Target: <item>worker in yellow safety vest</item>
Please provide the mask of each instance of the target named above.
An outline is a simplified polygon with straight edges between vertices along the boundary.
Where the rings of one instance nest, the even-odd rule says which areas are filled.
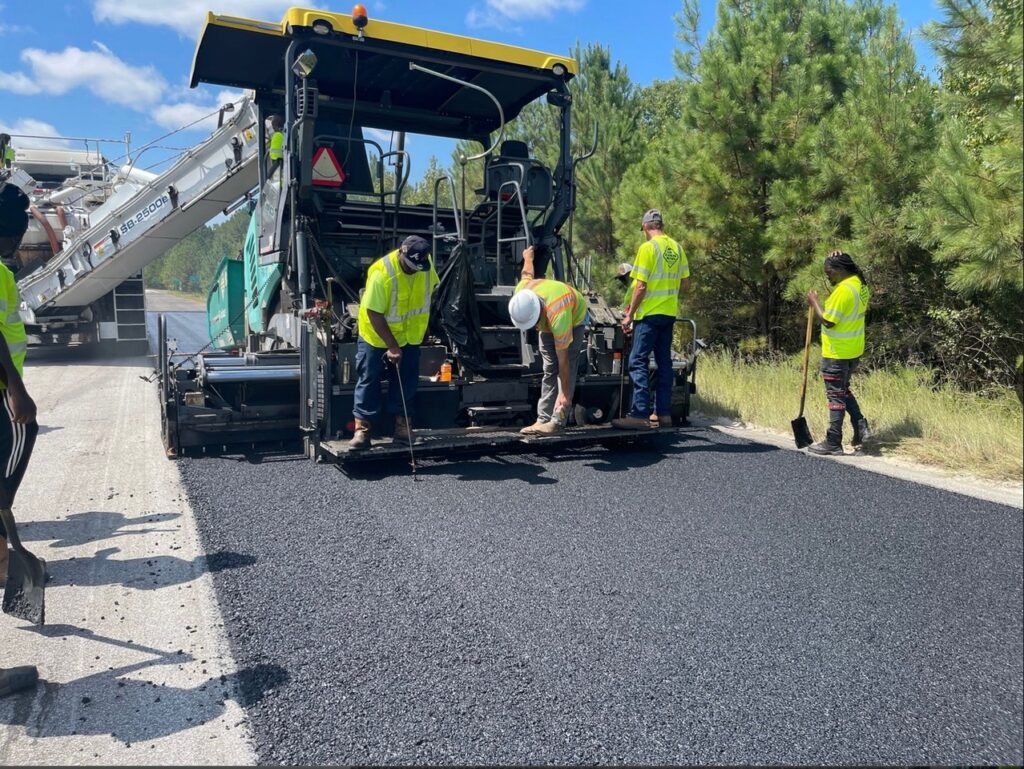
[[[371,446],[371,430],[381,411],[381,381],[386,358],[389,387],[385,412],[394,417],[394,440],[412,442],[411,424],[404,418],[402,394],[411,420],[419,376],[420,346],[427,332],[432,295],[439,281],[431,261],[429,243],[420,236],[408,236],[400,247],[373,263],[369,269],[359,308],[356,365],[357,380],[354,392],[354,435],[348,444],[350,449],[361,450]]]
[[[15,151],[11,144],[11,138],[9,134],[4,133],[0,133],[0,168],[10,168],[17,157]]]
[[[2,520],[8,519],[13,523],[12,509],[16,493],[27,467],[39,429],[36,420],[36,406],[26,389],[22,377],[27,345],[27,334],[19,312],[20,301],[13,273],[4,265],[0,263],[0,399],[3,403],[0,413],[0,521],[0,595],[7,579],[9,557],[7,529]],[[0,697],[34,686],[39,676],[34,665],[0,670]]]
[[[690,274],[686,254],[677,242],[665,234],[662,213],[657,209],[650,209],[643,215],[641,225],[646,241],[638,250],[631,271],[632,287],[622,323],[625,333],[634,335],[628,365],[633,388],[631,409],[626,417],[611,420],[614,427],[629,429],[648,429],[654,426],[668,426],[672,424],[671,407],[672,377],[671,345],[674,327],[678,313],[680,289],[688,290]],[[649,362],[652,351],[657,365],[655,397],[656,421],[652,421]]]
[[[837,250],[831,252],[824,262],[824,272],[834,288],[822,307],[816,290],[809,290],[807,299],[821,323],[822,372],[829,409],[829,426],[824,440],[808,447],[808,451],[817,454],[842,454],[842,434],[845,415],[849,414],[853,427],[852,445],[858,447],[872,438],[869,426],[850,387],[850,380],[865,349],[865,315],[868,308],[870,294],[862,271],[849,254]]]
[[[270,124],[271,132],[268,145],[268,152],[267,177],[272,176],[281,166],[284,154],[284,149],[285,139],[283,131],[283,117],[279,114],[274,114],[270,116]]]
[[[586,300],[578,290],[565,283],[534,274],[534,250],[532,246],[523,251],[523,266],[519,282],[509,303],[509,312],[513,324],[522,331],[537,327],[539,334],[539,348],[543,364],[540,398],[537,407],[537,421],[521,430],[523,434],[553,434],[564,428],[573,397],[577,376],[579,356],[583,348],[587,314]]]

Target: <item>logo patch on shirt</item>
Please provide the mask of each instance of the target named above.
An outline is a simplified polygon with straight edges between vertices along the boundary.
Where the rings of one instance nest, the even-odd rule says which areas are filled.
[[[679,260],[679,254],[675,250],[671,248],[667,248],[664,254],[664,258],[667,264],[670,268],[674,268],[676,264]]]

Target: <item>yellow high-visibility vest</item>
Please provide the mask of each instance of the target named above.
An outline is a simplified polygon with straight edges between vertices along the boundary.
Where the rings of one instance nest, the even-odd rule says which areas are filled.
[[[274,131],[271,136],[269,148],[269,157],[271,161],[280,160],[283,158],[284,150],[284,134],[280,131]]]
[[[823,324],[821,330],[822,357],[845,360],[861,357],[865,348],[865,318],[870,296],[868,288],[862,282],[858,276],[854,275],[845,279],[838,284],[827,299],[823,308],[823,317],[834,324],[830,329]]]
[[[19,312],[20,300],[12,271],[4,265],[0,264],[0,332],[6,341],[12,360],[18,373],[22,376],[27,347],[27,335],[24,324]],[[6,385],[0,380],[0,390],[6,389]]]
[[[432,264],[428,269],[409,275],[402,270],[399,260],[399,251],[396,249],[372,264],[368,272],[366,284],[358,313],[358,329],[360,337],[373,346],[385,349],[387,345],[374,329],[369,319],[368,310],[373,310],[384,314],[391,331],[400,346],[421,344],[427,331],[432,293],[438,282],[438,277]]]
[[[682,279],[689,277],[688,261],[682,247],[675,241],[667,236],[655,236],[640,247],[631,275],[634,281],[643,281],[648,287],[641,304],[635,311],[634,318],[638,320],[651,315],[663,315],[677,317],[679,306],[679,292]]]

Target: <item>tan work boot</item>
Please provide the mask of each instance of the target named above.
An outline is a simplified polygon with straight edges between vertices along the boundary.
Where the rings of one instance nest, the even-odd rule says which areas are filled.
[[[649,418],[652,427],[673,427],[672,415],[662,415],[652,414]]]
[[[406,420],[404,416],[395,416],[395,425],[393,437],[393,441],[404,443],[411,443],[413,438],[410,424]]]
[[[612,419],[611,422],[612,426],[618,429],[641,430],[648,430],[653,429],[653,423],[648,419],[638,417],[628,416],[627,417]]]
[[[548,423],[540,419],[531,425],[525,427],[520,430],[520,433],[526,435],[538,434],[543,426]]]
[[[532,434],[537,435],[552,435],[563,431],[564,426],[561,420],[554,419],[547,422],[540,424]]]
[[[367,421],[362,419],[356,418],[353,438],[348,443],[349,450],[361,450],[368,449],[371,445],[371,440],[370,436],[371,424]]]

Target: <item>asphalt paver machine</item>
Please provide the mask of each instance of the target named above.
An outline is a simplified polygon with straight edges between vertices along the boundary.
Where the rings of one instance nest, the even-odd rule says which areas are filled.
[[[609,426],[631,398],[619,312],[582,284],[590,315],[569,428],[556,435],[527,439],[517,428],[534,420],[542,370],[535,332],[521,333],[510,323],[507,306],[519,276],[522,249],[534,246],[538,271],[556,279],[583,282],[563,230],[575,207],[577,158],[571,153],[571,82],[577,66],[572,58],[370,19],[358,8],[351,16],[294,8],[277,24],[209,14],[195,54],[190,84],[208,83],[252,90],[260,127],[283,116],[284,158],[270,158],[268,130],[259,131],[259,188],[241,260],[223,262],[208,300],[211,349],[189,356],[169,350],[164,322],[159,333],[160,388],[165,446],[170,457],[222,446],[301,436],[307,455],[321,461],[361,461],[406,455],[407,446],[377,439],[370,451],[346,452],[346,438],[351,435],[358,303],[369,265],[413,234],[429,239],[440,282],[432,304],[430,331],[423,344],[416,406],[417,454],[486,453],[531,444],[583,444],[641,437]],[[403,202],[413,159],[404,146],[408,135],[451,138],[472,149],[460,158],[461,171],[434,179],[432,202]],[[507,138],[511,122],[532,102],[544,103],[559,126],[556,164],[547,168],[524,142]],[[694,386],[697,345],[694,332],[674,358],[673,421],[685,423]],[[380,422],[374,432],[389,435],[393,425]]]

